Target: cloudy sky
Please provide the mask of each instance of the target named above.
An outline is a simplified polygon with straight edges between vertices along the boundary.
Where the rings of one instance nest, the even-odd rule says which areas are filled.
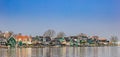
[[[65,32],[67,36],[72,35],[76,35],[80,33],[85,33],[91,36],[92,35],[97,35],[101,37],[111,38],[110,37],[110,36],[115,35],[119,37],[120,37],[120,25],[119,27],[120,21],[120,9],[119,4],[120,6],[120,1],[116,0],[0,0],[0,30],[5,31],[14,31],[15,33],[19,33],[19,32],[24,34],[31,35],[41,35],[48,29],[53,29],[57,32],[63,31]]]

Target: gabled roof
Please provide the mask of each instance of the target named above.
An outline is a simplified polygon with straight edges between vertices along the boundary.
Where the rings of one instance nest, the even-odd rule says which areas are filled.
[[[98,38],[98,40],[108,40],[105,38]]]
[[[22,39],[20,40],[28,39],[30,37],[26,35],[26,36],[19,35],[14,38],[18,39]]]

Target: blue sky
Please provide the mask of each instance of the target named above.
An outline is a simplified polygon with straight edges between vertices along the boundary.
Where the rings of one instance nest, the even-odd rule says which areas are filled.
[[[0,30],[4,31],[8,30],[9,31],[13,31],[16,33],[20,32],[24,34],[38,35],[42,35],[47,29],[54,29],[56,32],[63,31],[69,36],[70,35],[76,35],[83,32],[89,35],[98,35],[102,37],[107,37],[108,39],[111,35],[115,35],[119,37],[120,33],[120,28],[118,24],[120,24],[119,19],[120,10],[119,3],[120,1],[114,0],[0,0]]]

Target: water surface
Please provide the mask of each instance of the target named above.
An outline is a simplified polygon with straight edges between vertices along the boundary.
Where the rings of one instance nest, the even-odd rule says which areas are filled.
[[[0,57],[120,57],[120,47],[64,47],[54,48],[56,47],[52,48],[47,47],[45,48],[18,48],[14,49],[12,48],[10,49],[0,48]]]

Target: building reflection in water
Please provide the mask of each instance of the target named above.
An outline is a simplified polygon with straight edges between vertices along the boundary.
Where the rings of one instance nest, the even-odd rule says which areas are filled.
[[[17,47],[16,52],[17,57],[31,57],[32,53],[31,55],[31,48],[18,48]]]
[[[96,47],[94,47],[93,54],[94,54],[93,57],[98,57],[98,48]]]
[[[6,57],[85,57],[89,55],[89,56],[92,55],[94,56],[92,57],[97,57],[98,55],[98,48],[91,48],[79,47],[81,48],[77,47],[67,47],[53,48],[45,47],[47,48],[24,48],[10,49],[0,49],[0,52],[3,52],[1,53],[0,54],[1,56]]]
[[[15,48],[17,49],[13,48],[8,49],[2,48],[0,48],[0,57],[119,57],[120,56],[119,52],[120,54],[120,48],[114,47],[61,47],[57,48],[53,47],[49,48],[51,47],[47,47],[45,48]]]
[[[16,57],[16,49],[12,48],[11,48],[7,50],[7,57]]]
[[[86,47],[85,51],[86,50],[85,56],[86,55],[87,56],[94,57],[98,57],[98,47]]]

